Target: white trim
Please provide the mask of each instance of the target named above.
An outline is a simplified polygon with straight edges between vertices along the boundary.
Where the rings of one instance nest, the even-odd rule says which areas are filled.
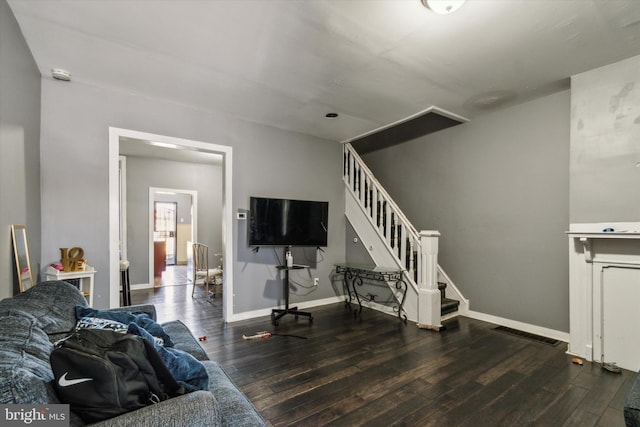
[[[478,312],[469,309],[464,316],[502,326],[508,327],[533,334],[555,339],[564,342],[569,342],[569,333],[559,331],[538,326],[500,317]]]
[[[640,233],[640,222],[612,222],[608,223],[571,223],[567,234],[579,234],[583,233],[590,234],[598,234],[603,233],[603,229],[612,228],[616,231],[606,233],[607,236],[614,235],[621,233],[627,233],[629,234]]]
[[[239,313],[227,318],[227,322],[234,322],[248,320],[266,316],[270,316],[272,312],[272,308],[267,308]],[[297,302],[296,305],[299,309],[303,309],[315,307],[332,304],[340,302],[344,303],[344,296],[335,296],[323,299],[304,302]],[[276,308],[284,308],[284,306],[273,307]]]
[[[127,157],[120,155],[119,158],[119,178],[118,182],[119,190],[119,198],[120,206],[119,211],[120,219],[119,223],[122,231],[120,243],[121,258],[126,261],[128,255],[127,244],[127,226],[126,183],[126,165]]]
[[[640,222],[612,222],[608,223],[571,223],[567,233],[569,246],[569,301],[570,338],[568,353],[582,357],[589,361],[602,361],[602,339],[603,306],[602,281],[601,272],[604,267],[636,268],[640,266],[637,249],[637,244],[640,239]],[[613,228],[614,232],[603,232],[608,228]]]
[[[148,206],[149,211],[148,215],[149,227],[148,245],[149,249],[149,283],[152,288],[155,280],[154,275],[154,248],[153,237],[154,213],[155,193],[160,192],[172,192],[182,194],[189,194],[191,197],[192,219],[191,238],[188,240],[193,242],[197,234],[198,214],[198,205],[197,201],[198,193],[196,190],[192,190],[178,189],[166,187],[149,187]]]
[[[119,250],[119,144],[119,139],[120,135],[118,129],[109,127],[109,145],[108,149],[109,157],[108,159],[109,169],[109,258],[108,277],[110,278],[108,298],[108,306],[112,308],[119,306],[120,297]]]
[[[143,283],[139,284],[131,284],[130,287],[131,290],[136,290],[151,289],[155,287],[151,284],[147,283]]]
[[[232,190],[233,186],[233,170],[232,147],[205,142],[165,136],[114,127],[109,127],[109,276],[110,280],[109,307],[115,307],[119,305],[119,255],[118,250],[119,228],[118,212],[119,208],[118,195],[118,172],[119,140],[121,136],[126,137],[169,144],[196,150],[221,154],[223,158],[222,229],[223,261],[223,322],[234,318],[233,307],[233,261],[235,257],[233,234]]]

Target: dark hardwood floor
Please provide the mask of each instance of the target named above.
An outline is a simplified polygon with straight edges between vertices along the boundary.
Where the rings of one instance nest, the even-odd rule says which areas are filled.
[[[636,373],[624,370],[621,374],[606,372],[596,364],[586,362],[581,366],[572,363],[564,342],[554,346],[493,330],[495,325],[463,317],[446,322],[446,331],[436,332],[418,329],[414,324],[401,325],[396,318],[366,309],[358,319],[341,303],[311,309],[314,319],[311,325],[306,318],[284,317],[277,328],[273,327],[268,316],[224,325],[221,320],[221,298],[209,304],[198,287],[192,300],[190,286],[164,286],[158,289],[132,291],[133,303],[155,303],[160,321],[181,319],[196,336],[207,335],[207,340],[202,343],[210,358],[218,361],[272,426],[334,426],[520,426],[624,426],[623,404]],[[268,339],[244,340],[242,336],[266,330],[277,334]]]

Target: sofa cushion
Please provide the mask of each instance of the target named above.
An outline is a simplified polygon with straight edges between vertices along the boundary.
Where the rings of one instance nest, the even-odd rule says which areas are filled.
[[[244,427],[267,426],[266,422],[255,408],[251,402],[237,387],[218,363],[213,361],[203,361],[209,375],[209,390],[214,396],[220,405],[219,409],[224,425],[236,427]]]
[[[173,426],[204,427],[233,426],[221,420],[219,405],[213,395],[206,391],[197,391],[144,407],[135,411],[131,412],[93,424],[92,427],[137,427],[146,426],[150,427],[161,426]]]
[[[40,283],[24,292],[0,301],[0,316],[5,316],[12,310],[18,310],[29,313],[35,317],[40,328],[49,335],[60,334],[66,334],[74,329],[76,322],[75,305],[87,305],[86,300],[74,286],[62,281],[49,281]]]
[[[206,353],[195,338],[187,326],[179,320],[175,320],[169,322],[163,323],[162,326],[167,333],[171,336],[175,344],[174,347],[180,350],[185,351],[193,356],[200,361],[209,360],[209,358]]]
[[[627,396],[624,407],[623,411],[626,427],[640,427],[640,374],[636,374],[633,384]]]
[[[0,403],[4,404],[23,403],[31,403],[42,404],[59,402],[56,396],[51,382],[54,378],[49,361],[49,356],[53,347],[47,335],[39,326],[39,319],[29,313],[18,310],[9,310],[6,314],[0,317]]]

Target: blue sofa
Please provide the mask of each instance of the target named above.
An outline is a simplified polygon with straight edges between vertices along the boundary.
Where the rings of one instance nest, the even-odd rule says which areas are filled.
[[[52,404],[61,403],[56,396],[49,356],[53,348],[53,342],[67,335],[74,329],[76,322],[75,305],[88,305],[85,299],[76,288],[66,282],[52,281],[41,283],[18,295],[0,301],[0,404]],[[233,383],[218,363],[211,361],[187,327],[180,320],[161,324],[177,348],[188,352],[203,363],[209,376],[209,391],[197,391],[133,411],[92,425],[99,426],[234,426],[267,426],[265,421],[246,397]],[[114,310],[145,311],[155,320],[156,316],[154,305],[144,305]],[[80,418],[71,412],[71,425],[85,425]]]

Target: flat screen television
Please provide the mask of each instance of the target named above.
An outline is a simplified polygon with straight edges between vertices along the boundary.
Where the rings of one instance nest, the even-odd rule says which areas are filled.
[[[328,202],[296,200],[257,197],[250,197],[248,234],[249,246],[294,246],[327,247],[328,209]]]

